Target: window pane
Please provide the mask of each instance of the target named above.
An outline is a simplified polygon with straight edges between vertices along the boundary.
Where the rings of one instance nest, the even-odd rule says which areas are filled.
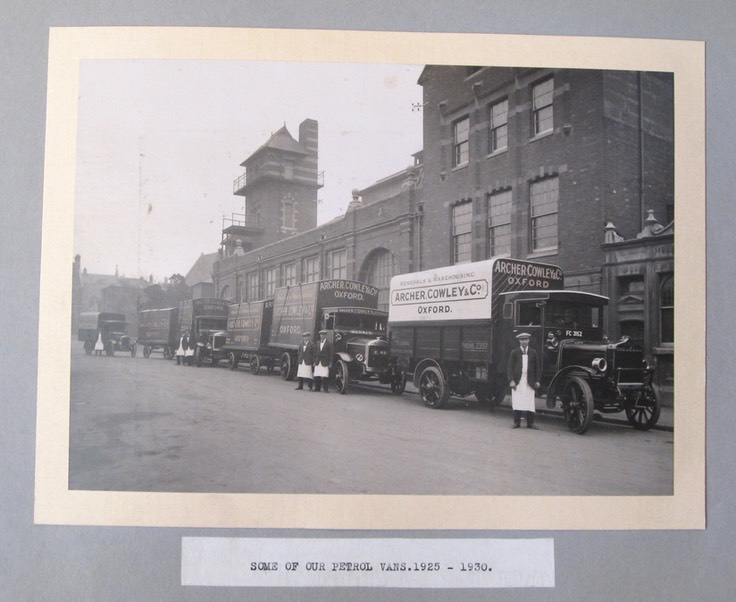
[[[556,248],[558,243],[557,236],[558,231],[557,222],[558,200],[559,196],[558,183],[558,178],[551,178],[537,182],[531,184],[531,219],[532,251]]]
[[[504,100],[491,106],[490,113],[490,153],[507,147],[507,131],[508,109],[508,100]]]
[[[501,255],[506,255],[510,254],[510,243],[511,201],[512,195],[511,190],[489,195],[489,254],[491,257]]]
[[[537,135],[553,129],[553,108],[554,80],[551,78],[533,87],[532,95],[533,113],[533,134]]]
[[[454,124],[453,139],[454,156],[453,157],[453,166],[457,166],[468,162],[469,158],[469,118],[462,119]]]

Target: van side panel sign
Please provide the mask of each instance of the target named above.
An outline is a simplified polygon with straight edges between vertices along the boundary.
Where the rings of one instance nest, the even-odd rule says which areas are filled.
[[[391,280],[389,318],[390,323],[441,320],[453,321],[472,319],[491,319],[496,309],[498,295],[503,292],[522,290],[551,290],[562,287],[563,277],[561,269],[555,266],[512,259],[492,259],[486,261],[439,268],[422,272],[396,276]]]

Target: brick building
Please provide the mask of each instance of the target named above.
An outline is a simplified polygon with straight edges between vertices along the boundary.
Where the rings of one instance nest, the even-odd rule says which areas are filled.
[[[354,194],[345,215],[316,227],[316,193],[321,184],[317,168],[317,123],[310,119],[301,124],[299,143],[283,127],[243,163],[247,172],[234,183],[234,193],[246,197],[244,216],[224,222],[220,258],[212,267],[215,294],[239,302],[270,297],[276,287],[327,278],[350,278],[367,282],[381,289],[381,305],[386,308],[389,281],[392,275],[503,255],[551,262],[564,268],[566,287],[609,295],[617,256],[603,243],[607,223],[614,223],[619,239],[635,239],[645,228],[649,210],[671,223],[674,213],[674,95],[672,74],[606,71],[448,66],[426,65],[417,83],[423,87],[423,149],[414,156],[414,164]],[[614,293],[607,328],[618,335],[634,324],[619,325],[618,292]],[[652,301],[646,311],[658,316],[661,309]],[[650,351],[659,343],[646,339]]]
[[[426,268],[482,259],[497,255],[548,260],[564,268],[567,286],[600,293],[600,267],[605,260],[601,244],[604,225],[611,220],[626,239],[634,236],[642,229],[647,210],[669,217],[673,212],[673,82],[670,74],[601,71],[431,66],[426,66],[419,81],[424,91],[424,237],[437,243],[426,247]]]

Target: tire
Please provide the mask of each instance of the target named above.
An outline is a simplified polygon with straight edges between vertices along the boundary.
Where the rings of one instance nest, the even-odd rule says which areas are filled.
[[[167,360],[172,359],[173,355],[173,353],[172,348],[168,346],[164,346],[163,351],[163,358]]]
[[[390,384],[391,389],[392,393],[398,395],[402,395],[406,387],[406,376],[404,372],[397,368],[392,377]]]
[[[86,343],[85,342],[84,348],[85,352],[87,355],[91,355],[94,349],[94,347],[89,345]]]
[[[260,358],[257,354],[253,354],[250,359],[250,370],[251,374],[256,375],[260,372],[261,364]]]
[[[638,430],[646,431],[656,425],[660,415],[661,408],[657,393],[651,385],[647,385],[642,389],[635,392],[627,399],[625,410],[628,421],[632,426]]]
[[[293,362],[291,356],[288,352],[284,352],[281,357],[280,366],[281,376],[283,380],[290,381],[294,379],[293,370]]]
[[[344,394],[347,392],[349,379],[349,370],[348,365],[343,359],[339,359],[335,362],[334,369],[334,385],[337,392]]]
[[[475,390],[474,395],[477,401],[484,405],[491,405],[491,393],[489,388],[482,387],[484,388],[479,388]]]
[[[237,369],[239,361],[239,354],[232,352],[228,352],[226,363],[227,368],[231,370]]]
[[[504,377],[498,377],[495,382],[493,390],[491,395],[489,401],[491,407],[496,407],[502,404],[506,398],[507,390],[507,383]]]
[[[450,396],[450,391],[439,368],[433,366],[429,366],[422,371],[419,380],[419,393],[425,405],[430,408],[435,409],[440,409],[445,407]]]
[[[562,400],[563,412],[569,427],[572,431],[578,434],[584,434],[588,429],[592,420],[594,406],[593,395],[590,387],[588,383],[584,378],[573,376],[564,382],[560,396]]]
[[[143,352],[143,357],[145,358],[149,358],[151,354],[151,349],[148,345],[144,345]]]

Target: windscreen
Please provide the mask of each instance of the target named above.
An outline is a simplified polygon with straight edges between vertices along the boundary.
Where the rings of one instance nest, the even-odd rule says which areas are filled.
[[[386,333],[386,325],[387,317],[385,316],[350,314],[344,314],[338,313],[335,318],[335,329],[357,330],[382,333]]]
[[[580,328],[597,328],[601,326],[601,308],[597,306],[576,304],[564,301],[548,301],[545,305],[545,321],[547,327]]]

